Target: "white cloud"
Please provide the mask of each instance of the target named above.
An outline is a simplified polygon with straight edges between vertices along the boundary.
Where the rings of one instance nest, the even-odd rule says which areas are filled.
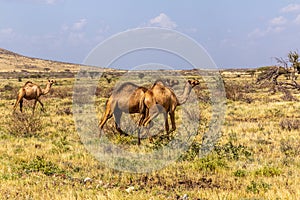
[[[294,21],[294,23],[299,24],[300,26],[300,14],[299,14]]]
[[[289,5],[281,9],[281,12],[286,13],[300,11],[300,4],[289,4]]]
[[[2,28],[4,29],[0,29],[0,41],[6,41],[14,39],[14,38],[16,35],[13,29],[11,28]]]
[[[44,3],[51,5],[57,4],[58,2],[62,2],[65,0],[38,0],[41,1]]]
[[[248,37],[253,38],[259,38],[264,37],[270,34],[277,33],[279,33],[285,30],[285,27],[279,26],[274,27],[270,26],[266,29],[261,29],[257,28],[248,34]]]
[[[277,17],[276,17],[271,20],[270,19],[270,24],[274,26],[283,25],[287,23],[287,19],[285,17],[281,16]]]
[[[264,37],[271,34],[281,33],[282,32],[286,29],[286,25],[288,24],[288,20],[284,17],[282,16],[278,16],[280,17],[276,17],[270,20],[268,24],[265,28],[257,28],[253,30],[253,31],[248,34],[248,37],[253,38],[259,38]]]
[[[252,37],[256,38],[265,36],[266,33],[264,33],[266,32],[258,28],[256,28],[256,29],[249,33],[248,36],[249,37],[254,38]]]
[[[161,13],[160,15],[154,18],[149,21],[150,26],[156,26],[160,27],[165,28],[173,29],[177,27],[177,24],[168,17],[165,13]]]
[[[0,34],[3,35],[9,35],[13,33],[13,29],[11,28],[3,28],[5,29],[0,29]]]
[[[72,31],[81,31],[87,24],[87,20],[85,19],[80,19],[80,20],[70,25],[65,25],[67,24],[62,25],[61,29],[63,32]]]
[[[86,26],[87,22],[87,20],[85,19],[80,19],[79,21],[73,24],[72,29],[77,31],[81,30]]]
[[[46,3],[49,4],[54,4],[58,1],[56,0],[46,0]]]
[[[68,36],[67,41],[68,39],[69,44],[73,45],[74,46],[82,45],[83,44],[87,42],[86,37],[85,39],[85,34],[83,33],[75,33],[71,32]]]
[[[28,2],[41,3],[51,5],[57,4],[56,3],[64,1],[65,0],[27,0]]]

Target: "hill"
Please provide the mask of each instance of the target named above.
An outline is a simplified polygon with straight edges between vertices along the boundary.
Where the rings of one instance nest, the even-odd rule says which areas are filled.
[[[33,58],[25,56],[0,48],[0,72],[19,72],[23,71],[32,72],[65,72],[63,71],[75,72],[79,71],[79,69],[81,65],[77,64],[47,60],[35,58]]]

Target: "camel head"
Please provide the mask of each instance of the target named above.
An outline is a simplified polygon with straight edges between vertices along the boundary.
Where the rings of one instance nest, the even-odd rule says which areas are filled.
[[[50,85],[51,86],[56,83],[56,81],[52,79],[50,80],[49,78],[48,82]]]
[[[196,87],[195,86],[200,84],[200,81],[195,79],[191,80],[188,80],[188,82],[192,87]]]

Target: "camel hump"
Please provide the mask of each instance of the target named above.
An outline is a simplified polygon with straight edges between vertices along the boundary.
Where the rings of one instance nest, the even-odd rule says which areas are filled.
[[[164,85],[165,84],[163,80],[156,80],[153,85],[155,85],[159,84]]]
[[[148,92],[148,89],[144,87],[140,86],[140,87],[137,88],[141,90],[145,93],[147,90]]]
[[[33,84],[33,82],[31,81],[27,81],[24,85],[24,86],[28,84]]]
[[[165,86],[164,82],[161,80],[156,80],[152,86],[151,88],[154,88],[156,86],[160,86],[158,87],[164,88]]]

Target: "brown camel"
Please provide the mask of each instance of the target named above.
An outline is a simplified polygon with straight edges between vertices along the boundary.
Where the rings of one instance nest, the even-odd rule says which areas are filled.
[[[139,125],[142,125],[142,123],[145,117],[145,109],[143,101],[140,100],[145,98],[144,97],[145,93],[147,90],[147,88],[141,87],[129,82],[128,82],[121,84],[119,87],[114,90],[109,98],[106,103],[106,109],[102,119],[99,124],[99,128],[102,129],[108,119],[114,116],[116,128],[119,133],[127,135],[127,134],[122,131],[120,127],[120,120],[123,112],[132,114],[135,113],[140,113],[141,117],[139,121]],[[138,131],[138,143],[140,143],[140,131]]]
[[[38,85],[30,81],[27,81],[23,87],[18,91],[17,99],[13,109],[15,111],[18,104],[20,104],[20,110],[22,113],[23,102],[23,98],[25,98],[27,100],[34,100],[33,110],[33,114],[34,114],[36,103],[38,102],[41,104],[42,108],[42,110],[44,110],[44,106],[42,102],[39,100],[40,96],[47,94],[50,90],[52,85],[57,81],[54,80],[48,80],[47,84],[45,89],[43,89]]]
[[[185,85],[182,95],[176,97],[175,93],[161,81],[157,81],[145,94],[144,103],[146,107],[146,116],[142,124],[146,127],[154,117],[155,118],[159,113],[164,113],[165,125],[165,129],[167,133],[171,132],[176,130],[175,117],[175,110],[177,106],[184,104],[187,100],[190,94],[193,87],[200,84],[198,80],[188,80]],[[168,113],[169,113],[172,125],[171,131],[169,131],[168,117]]]

